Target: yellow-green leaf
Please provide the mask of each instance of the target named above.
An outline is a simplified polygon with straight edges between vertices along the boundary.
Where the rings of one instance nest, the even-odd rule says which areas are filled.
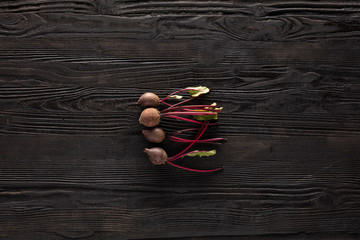
[[[192,97],[197,97],[204,94],[208,93],[210,90],[210,89],[204,86],[200,86],[196,87],[190,87],[186,88]]]
[[[196,151],[193,151],[186,155],[184,156],[195,157],[195,156],[202,157],[207,157],[212,156],[216,154],[216,150],[204,151],[194,150]]]
[[[214,115],[210,114],[212,115],[193,115],[193,117],[197,120],[201,121],[204,120],[204,121],[209,120],[214,120],[218,119],[218,117],[217,113],[212,114]]]
[[[220,112],[223,108],[224,107],[219,107],[217,108],[212,108],[215,110],[220,110]],[[215,101],[214,103],[210,104],[213,106],[216,106],[217,105]],[[213,109],[210,107],[205,107],[205,109]]]
[[[183,96],[179,95],[171,95],[170,98],[177,99],[182,99]]]

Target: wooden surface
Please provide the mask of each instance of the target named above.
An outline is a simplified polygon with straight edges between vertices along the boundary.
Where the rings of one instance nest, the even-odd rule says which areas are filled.
[[[360,1],[255,1],[183,1],[91,0],[63,1],[11,0],[0,2],[0,239],[144,239],[148,238],[207,239],[360,239]],[[144,91],[153,91],[162,96],[180,87],[206,85],[213,91],[200,101],[207,103],[214,100],[225,108],[220,117],[221,125],[210,132],[213,136],[228,137],[228,142],[218,148],[218,154],[208,159],[183,159],[183,164],[190,167],[207,168],[224,165],[224,171],[214,174],[196,174],[165,166],[151,166],[142,149],[151,145],[144,140],[137,120],[141,109],[135,102]],[[160,124],[168,132],[186,126],[167,119]],[[184,146],[165,143],[163,147],[173,154]]]

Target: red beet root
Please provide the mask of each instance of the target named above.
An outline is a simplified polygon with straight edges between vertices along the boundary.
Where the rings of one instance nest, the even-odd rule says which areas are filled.
[[[157,127],[156,128],[148,129],[141,130],[144,136],[149,142],[158,143],[162,142],[165,138],[165,133],[161,128]]]
[[[160,100],[158,96],[157,95],[153,93],[148,92],[146,93],[145,93],[139,98],[138,103],[144,107],[154,107],[158,106]]]
[[[168,157],[166,152],[161,148],[157,147],[153,147],[155,148],[145,148],[144,152],[147,153],[148,156],[151,162],[155,165],[161,165],[166,163],[167,162],[171,165],[175,167],[189,171],[203,173],[213,172],[222,170],[222,168],[219,168],[207,170],[202,170],[189,168],[178,165],[172,162],[168,161]]]
[[[160,112],[155,108],[148,108],[144,110],[143,110],[140,116],[139,121],[142,124],[147,127],[153,127],[159,124],[161,120],[160,117]]]
[[[147,153],[148,156],[150,160],[153,164],[158,165],[165,164],[167,160],[168,157],[166,152],[161,148],[157,147],[153,147],[155,148],[145,148],[144,152]]]

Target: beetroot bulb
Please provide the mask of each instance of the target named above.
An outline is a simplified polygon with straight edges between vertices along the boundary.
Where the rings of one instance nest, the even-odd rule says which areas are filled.
[[[138,101],[138,104],[142,105],[144,107],[157,107],[159,104],[160,99],[159,98],[156,94],[149,92],[142,94]]]
[[[148,109],[143,110],[141,114],[139,119],[139,123],[142,124],[147,127],[153,127],[159,124],[161,120],[160,116],[160,112],[155,108],[146,108]]]
[[[144,151],[148,156],[150,160],[153,164],[158,165],[165,164],[168,158],[168,156],[167,154],[162,148],[158,147],[154,147],[152,148],[145,148]]]
[[[162,142],[165,138],[166,135],[164,131],[159,127],[154,127],[156,128],[146,129],[142,130],[142,132],[144,136],[149,142],[158,143]]]

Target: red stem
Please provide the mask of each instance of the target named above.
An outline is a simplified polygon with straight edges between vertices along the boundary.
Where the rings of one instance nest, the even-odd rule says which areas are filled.
[[[196,137],[197,139],[200,134],[201,130],[205,125],[205,121],[204,121],[198,131],[194,138],[196,139]],[[201,132],[201,134],[202,134],[202,133]],[[195,141],[196,141],[196,140],[195,139]]]
[[[198,97],[192,97],[192,98],[185,100],[182,101],[171,106],[173,107],[177,106],[190,101]]]
[[[174,92],[169,95],[163,99],[159,101],[160,103],[163,102],[168,99],[173,95],[180,92],[185,91],[192,90],[197,91],[197,89],[194,89],[189,88],[185,89],[182,89]]]
[[[190,128],[188,129],[180,130],[174,133],[173,136],[180,134],[183,132],[197,130],[200,128]]]
[[[176,110],[179,111],[185,111],[200,112],[198,111],[203,112],[213,112],[217,113],[221,112],[221,110],[215,109],[209,109],[209,107],[197,108],[185,108],[188,106],[184,106],[184,108]],[[170,112],[171,114],[171,111]]]
[[[202,122],[193,120],[191,119],[181,117],[173,115],[168,115],[165,117],[177,119],[180,120],[182,120],[198,124],[202,124]]]
[[[164,101],[162,103],[170,107],[170,108],[174,105],[169,104]]]
[[[186,107],[186,109],[195,108],[209,108],[204,110],[215,110],[217,109],[210,109],[213,108],[219,108],[219,106],[209,105],[190,105],[177,107],[173,107],[176,105],[172,105],[172,107],[170,107],[162,111],[163,113],[175,110],[184,110]],[[219,111],[220,112],[221,110],[216,110]]]
[[[200,127],[199,132],[200,132],[194,141],[187,146],[184,150],[172,157],[168,158],[168,161],[173,161],[173,159],[184,153],[186,151],[197,142],[202,135],[205,131],[206,130],[209,123],[207,122],[204,127],[202,125],[203,129],[201,128]]]
[[[204,121],[198,131],[194,138],[194,142],[195,141],[197,141],[195,139],[198,138],[199,140],[198,136],[200,135],[200,132],[202,135],[201,130],[205,125],[205,121]]]
[[[180,131],[178,131],[178,132],[174,134],[174,136],[170,136],[170,139],[174,141],[181,142],[190,142],[197,141],[195,140],[186,139],[175,137],[175,135],[176,135],[182,132],[183,131],[197,130],[199,129],[199,130],[196,135],[195,138],[197,138],[199,136],[200,132],[201,128],[203,128],[205,123],[205,120],[200,128],[200,129],[198,128],[187,129]],[[211,140],[197,140],[198,143],[199,142],[210,142],[215,140],[209,139]],[[222,140],[221,138],[215,139],[217,138],[213,138],[216,140],[214,141],[219,140],[217,139]],[[209,127],[210,124],[207,122]]]
[[[209,170],[201,170],[189,168],[178,165],[171,162],[167,162],[171,165],[178,168],[186,170],[193,172],[205,173],[218,171],[222,170],[222,168],[218,168]]]
[[[175,136],[182,133],[188,131],[192,131],[200,129],[198,128],[190,128],[188,129],[180,130],[173,133],[173,136]],[[210,126],[218,125],[219,123],[220,122],[215,122],[213,123],[209,123],[209,127]]]
[[[215,115],[218,113],[216,112],[199,112],[193,111],[195,112],[173,112],[163,113],[161,114],[165,117],[169,115]]]
[[[210,144],[221,145],[221,143],[209,141],[204,142],[200,140],[196,142],[199,143],[205,143]],[[185,143],[189,143],[193,141],[193,140],[186,141],[174,139],[172,139],[170,140],[174,142]]]
[[[178,165],[171,162],[172,161],[174,161],[187,154],[190,154],[188,153],[183,153],[186,151],[199,140],[199,139],[205,131],[207,128],[209,124],[209,122],[203,122],[201,127],[199,129],[196,139],[195,139],[182,151],[174,156],[167,159],[167,162],[171,165],[178,168],[193,172],[204,173],[213,172],[222,170],[222,168],[218,168],[209,170],[202,170],[189,168]],[[205,127],[204,125],[205,123]],[[194,152],[193,150],[192,152]]]
[[[181,138],[173,136],[170,136],[170,139],[178,142],[191,142],[195,140]],[[208,139],[198,140],[197,142],[201,143],[204,142],[208,142],[221,141],[226,139],[223,138],[211,138],[213,139]]]

